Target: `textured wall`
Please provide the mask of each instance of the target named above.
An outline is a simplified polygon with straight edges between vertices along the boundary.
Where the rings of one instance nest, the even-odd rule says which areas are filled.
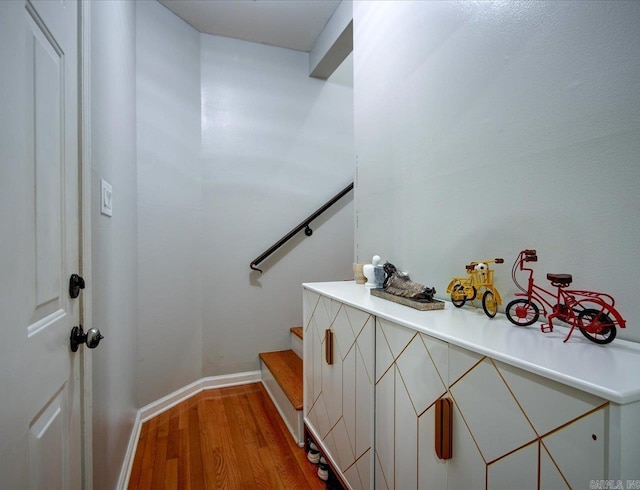
[[[92,327],[98,327],[105,337],[97,349],[84,352],[92,357],[93,421],[93,481],[95,490],[115,489],[138,407],[135,378],[137,303],[136,173],[135,80],[135,5],[127,1],[91,2],[91,112],[92,120],[91,143],[91,180],[92,308]],[[100,214],[100,177],[113,185],[113,217],[109,218]]]
[[[353,93],[351,87],[309,78],[306,53],[213,36],[201,35],[203,198],[203,375],[210,376],[259,369],[258,352],[289,348],[289,327],[302,324],[301,282],[352,278],[353,207],[351,193],[313,224],[314,236],[305,239],[302,233],[260,266],[265,271],[263,275],[250,271],[249,263],[353,179]]]
[[[193,29],[157,2],[137,2],[137,65],[138,223],[138,374],[139,406],[143,406],[196,380],[201,378],[201,273],[202,264],[201,245],[201,170],[199,157],[200,137],[200,69],[199,34]]]
[[[514,290],[509,274],[509,265],[522,248],[538,248],[537,277],[545,283],[545,272],[572,272],[575,287],[608,291],[616,297],[630,327],[618,335],[640,341],[640,305],[634,296],[640,267],[636,248],[640,238],[640,167],[640,67],[637,54],[640,50],[640,2],[356,2],[354,9],[354,54],[355,142],[358,182],[356,197],[356,255],[363,262],[376,253],[411,273],[415,280],[435,286],[443,297],[449,278],[463,273],[466,262],[503,255],[507,263],[498,268],[498,287],[504,298],[511,298]]]

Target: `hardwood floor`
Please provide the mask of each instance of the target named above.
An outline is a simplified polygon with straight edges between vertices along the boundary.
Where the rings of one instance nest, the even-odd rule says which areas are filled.
[[[261,383],[205,391],[143,424],[130,478],[129,489],[209,489],[216,488],[239,489],[325,489],[325,484],[316,476],[317,466],[309,462],[303,449],[297,446]]]

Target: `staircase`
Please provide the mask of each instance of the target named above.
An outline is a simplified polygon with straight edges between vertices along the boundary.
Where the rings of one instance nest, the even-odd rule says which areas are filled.
[[[302,344],[303,332],[302,327],[292,327],[290,331],[291,349],[282,351],[259,353],[261,364],[262,382],[295,440],[300,447],[304,447],[303,412],[303,369],[302,356],[303,348]]]

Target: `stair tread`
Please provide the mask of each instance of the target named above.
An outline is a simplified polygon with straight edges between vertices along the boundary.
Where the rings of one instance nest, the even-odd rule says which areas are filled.
[[[298,326],[294,327],[291,327],[290,329],[291,333],[295,334],[295,335],[301,339],[303,339],[303,330],[302,326]]]
[[[303,364],[301,359],[291,350],[268,352],[260,353],[259,356],[262,361],[267,367],[293,406],[297,410],[302,410],[303,406]]]

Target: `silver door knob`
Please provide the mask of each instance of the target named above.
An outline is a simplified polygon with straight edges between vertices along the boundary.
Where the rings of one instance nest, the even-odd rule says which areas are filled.
[[[85,334],[82,325],[72,327],[70,338],[70,347],[72,352],[77,352],[79,344],[86,343],[87,347],[91,349],[96,348],[103,338],[98,328],[91,328]]]
[[[86,344],[88,348],[92,349],[98,346],[98,345],[103,338],[98,328],[92,328],[87,331],[86,336]]]

